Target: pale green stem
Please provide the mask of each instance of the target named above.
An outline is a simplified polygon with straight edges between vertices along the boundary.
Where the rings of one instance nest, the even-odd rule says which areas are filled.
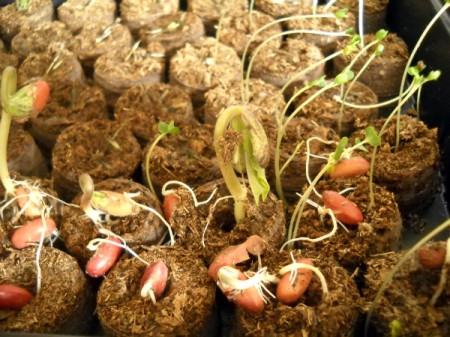
[[[249,95],[249,80],[253,66],[254,61],[256,57],[259,53],[263,47],[273,40],[286,35],[299,34],[310,34],[330,36],[349,36],[344,32],[331,32],[316,30],[307,30],[301,29],[299,30],[293,30],[285,31],[281,33],[275,34],[271,36],[265,40],[260,44],[258,46],[255,50],[250,59],[244,83],[245,88],[244,89],[243,101],[248,103]],[[306,69],[309,70],[315,68],[327,61],[323,59],[320,61],[315,63],[311,66]],[[306,70],[302,70],[302,74],[306,74]]]
[[[252,34],[247,43],[244,49],[241,65],[241,70],[243,82],[242,80],[241,85],[241,100],[244,102],[248,100],[245,94],[244,80],[245,70],[245,62],[248,52],[249,47],[258,34],[274,25],[287,21],[294,20],[303,19],[307,19],[316,17],[321,18],[331,18],[336,17],[332,14],[322,14],[317,16],[313,15],[296,15],[288,17],[278,19],[270,22],[259,28],[256,32]]]
[[[297,114],[300,111],[308,104],[327,90],[337,85],[335,82],[333,82],[325,86],[327,87],[322,88],[312,95],[304,102],[287,118],[282,127],[278,127],[277,132],[277,137],[274,156],[274,164],[275,182],[277,194],[280,199],[286,204],[287,204],[282,187],[281,180],[280,164],[281,148],[281,142],[287,127],[292,120]],[[308,88],[306,87],[294,94],[290,101],[294,99]]]
[[[0,178],[6,192],[5,194],[12,194],[16,191],[8,170],[7,151],[9,133],[12,120],[12,116],[4,111],[2,111],[0,126]],[[3,70],[1,81],[1,87],[0,91],[1,97],[1,104],[2,108],[8,106],[9,102],[9,97],[15,93],[17,88],[17,73],[15,68],[11,67],[8,67]]]
[[[369,323],[375,308],[375,307],[380,300],[385,290],[392,279],[397,272],[406,261],[425,243],[443,231],[450,227],[450,218],[445,221],[436,228],[426,235],[410,249],[403,255],[399,261],[390,271],[386,276],[369,308],[366,319],[364,329],[364,336],[367,336],[368,333]]]
[[[345,101],[340,98],[336,98],[337,102],[344,105],[344,106],[356,109],[371,109],[378,108],[390,105],[395,102],[400,98],[400,99],[405,96],[412,90],[415,85],[413,82],[407,89],[403,92],[402,97],[398,97],[398,96],[386,101],[375,104],[371,104],[361,105],[355,104]]]
[[[411,53],[404,70],[401,82],[399,96],[401,97],[406,83],[406,79],[408,74],[408,69],[409,69],[416,54],[423,41],[432,27],[439,18],[450,6],[450,2],[447,1],[443,7],[439,10],[423,31]],[[395,153],[398,149],[400,138],[400,130],[399,132],[400,124],[400,109],[398,109],[397,126],[396,140],[395,149]],[[398,105],[401,106],[401,100],[399,99]]]
[[[234,197],[235,203],[235,218],[238,223],[245,218],[245,209],[247,190],[240,182],[235,172],[231,162],[225,162],[220,154],[222,149],[219,139],[225,135],[231,121],[235,118],[243,115],[244,111],[242,107],[238,106],[232,106],[223,111],[219,116],[216,122],[214,133],[214,146],[217,156],[218,164],[230,194]]]
[[[363,73],[371,63],[377,55],[375,54],[377,53],[373,53],[363,66],[358,72],[352,80],[346,90],[342,98],[342,101],[345,102],[351,89],[352,89],[356,82]],[[344,110],[344,104],[341,104],[339,113],[338,126],[338,133],[340,136],[342,127],[342,122]]]
[[[150,157],[153,152],[155,147],[163,137],[167,135],[167,133],[162,133],[157,137],[150,147],[147,153],[145,158],[145,162],[146,176],[147,182],[152,193],[156,196],[156,194],[151,180],[150,173],[149,162],[150,164]]]
[[[388,117],[380,130],[378,135],[381,139],[384,132],[387,126],[392,119],[396,114],[397,110],[401,109],[401,108],[406,101],[410,99],[410,98],[417,90],[420,86],[416,83],[409,93],[401,100],[401,104],[398,105]],[[375,201],[374,201],[373,178],[374,173],[375,159],[377,152],[378,146],[374,146],[373,148],[370,166],[369,181],[369,192],[370,198],[369,209],[374,205]]]

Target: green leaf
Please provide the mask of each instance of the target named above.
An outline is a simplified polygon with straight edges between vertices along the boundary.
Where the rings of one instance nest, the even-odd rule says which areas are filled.
[[[311,88],[315,86],[321,87],[322,88],[326,86],[327,84],[326,79],[325,81],[326,76],[325,75],[321,77],[320,78],[315,80],[308,83],[308,87]]]
[[[337,84],[341,85],[346,83],[354,78],[354,73],[350,70],[346,68],[343,71],[335,77],[334,82]]]
[[[432,71],[427,75],[426,80],[429,81],[437,80],[441,75],[441,71],[439,70],[435,71]]]
[[[357,137],[355,139],[355,143],[356,149],[358,149],[364,151],[364,152],[368,152],[368,149],[362,144],[361,140]]]
[[[158,131],[162,134],[169,134],[173,135],[176,134],[180,132],[180,129],[174,125],[174,121],[172,120],[169,124],[165,123],[166,122],[160,121],[158,124]]]
[[[381,139],[378,135],[375,130],[372,126],[370,126],[365,129],[365,136],[368,143],[372,146],[379,146],[381,143]]]
[[[267,180],[265,174],[265,170],[258,163],[253,153],[253,149],[251,139],[251,133],[247,130],[243,130],[243,146],[245,154],[246,169],[249,182],[255,201],[257,206],[261,197],[263,202],[266,198],[270,190],[270,186]]]
[[[348,17],[347,12],[348,14],[348,9],[346,8],[344,8],[340,10],[334,14],[335,17],[339,19],[347,18]]]
[[[343,150],[344,150],[348,143],[348,139],[347,137],[343,137],[339,142],[333,155],[333,158],[335,161],[336,162],[340,160]]]
[[[391,337],[400,337],[402,334],[402,326],[400,321],[396,319],[393,319],[389,324],[389,326],[391,330]]]
[[[379,41],[383,40],[383,39],[388,35],[389,31],[382,29],[378,31],[377,31],[375,35],[376,39]]]
[[[380,44],[378,45],[377,46],[375,52],[375,53],[377,56],[381,56],[384,52],[385,47],[383,46],[385,45]]]

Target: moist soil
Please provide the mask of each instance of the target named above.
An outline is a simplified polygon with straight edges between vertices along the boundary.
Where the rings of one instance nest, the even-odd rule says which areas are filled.
[[[179,0],[156,1],[138,0],[123,0],[120,4],[120,15],[122,20],[129,28],[133,34],[137,34],[140,28],[151,23],[160,17],[172,14],[178,10],[179,6]]]
[[[298,112],[298,116],[308,118],[318,124],[332,129],[342,136],[349,136],[361,122],[369,125],[377,118],[378,109],[374,108],[366,109],[358,109],[345,106],[336,101],[335,96],[342,97],[342,86],[337,86],[331,88],[323,93],[308,104],[304,108]],[[346,102],[359,105],[369,105],[379,103],[376,94],[368,87],[360,82],[355,82],[345,100]],[[312,87],[299,96],[294,102],[297,108],[309,98],[320,90],[316,87]],[[344,93],[347,89],[349,85],[344,85]]]
[[[373,33],[386,26],[386,13],[389,0],[365,0],[364,3],[364,11],[363,15],[364,21],[364,33]],[[346,8],[355,16],[357,21],[359,17],[359,0],[336,0],[335,7]]]
[[[145,48],[124,48],[107,52],[99,57],[94,64],[94,82],[104,90],[107,100],[109,106],[113,109],[116,102],[122,93],[133,86],[164,82],[165,78],[165,56],[164,47],[159,43],[152,43]]]
[[[122,258],[101,284],[97,299],[97,312],[104,331],[111,336],[199,336],[213,336],[216,330],[215,305],[215,285],[208,277],[207,270],[202,261],[193,254],[179,247],[162,247],[152,246],[147,251],[140,254],[141,258],[150,263],[162,260],[168,268],[168,284],[162,296],[154,305],[149,298],[141,298],[139,284],[146,266],[140,261],[135,258]]]
[[[398,151],[395,151],[396,135],[396,119],[392,120],[382,135],[382,141],[376,156],[374,172],[374,181],[378,184],[384,186],[394,194],[403,216],[411,212],[416,212],[426,207],[433,201],[440,183],[439,168],[440,157],[437,139],[437,128],[430,129],[422,122],[413,117],[403,114],[400,118],[400,138]],[[372,124],[376,130],[380,130],[386,119],[379,119]],[[369,144],[366,148],[370,151],[365,155],[369,161],[373,149]],[[351,137],[361,137],[364,131],[358,131]]]
[[[8,171],[16,172],[24,176],[35,176],[41,178],[49,177],[49,170],[48,163],[42,154],[42,153],[31,134],[16,125],[16,127],[12,126],[10,132],[8,139],[7,153]]]
[[[117,102],[115,109],[115,118],[121,125],[125,125],[130,128],[143,147],[144,147],[153,136],[160,120],[168,123],[173,120],[175,125],[182,128],[187,125],[195,123],[194,114],[190,96],[187,92],[182,89],[172,85],[164,83],[152,84],[139,85],[131,88],[124,92]]]
[[[10,42],[14,36],[18,34],[23,28],[34,27],[45,22],[49,22],[53,20],[54,12],[53,2],[50,0],[33,0],[32,5],[26,10],[18,11],[15,2],[12,3],[1,8],[0,13],[0,37],[5,41]]]
[[[161,241],[166,232],[166,228],[157,216],[152,213],[142,209],[136,214],[123,217],[112,217],[106,220],[101,226],[111,231],[126,241],[127,246],[137,252],[143,249],[140,246],[156,244]],[[86,248],[90,241],[100,236],[99,235],[98,227],[87,217],[81,209],[72,207],[65,207],[63,210],[60,231],[60,235],[68,251],[84,265],[94,253]],[[161,214],[159,202],[149,189],[139,184],[127,179],[108,179],[100,182],[95,186],[95,191],[110,191],[122,193],[138,193],[140,194],[132,199],[136,202],[149,207]],[[80,205],[81,193],[71,202],[77,205]]]
[[[329,180],[322,180],[316,186],[319,193],[328,190],[339,192],[349,188],[353,189],[343,195],[355,204],[361,211],[363,215],[363,221],[355,226],[339,225],[336,232],[331,238],[317,242],[297,241],[296,247],[303,249],[317,250],[328,256],[333,256],[340,264],[351,272],[362,265],[372,255],[387,252],[397,249],[400,242],[402,227],[401,216],[393,195],[384,188],[374,184],[374,205],[370,208],[370,192],[369,179],[364,176],[358,178]],[[322,220],[316,209],[306,206],[301,218],[299,228],[296,237],[318,238],[332,231],[332,220],[327,214]],[[310,195],[311,199],[323,207],[323,201],[315,195]]]
[[[248,80],[248,97],[247,101],[257,107],[253,111],[260,120],[274,118],[275,122],[275,115],[282,112],[286,103],[283,96],[280,92],[278,88],[259,79],[254,78]],[[220,84],[216,87],[206,92],[205,96],[206,100],[204,107],[204,123],[214,125],[221,111],[233,105],[246,105],[242,97],[242,81],[236,81],[228,84]],[[247,92],[244,87],[245,92]]]
[[[299,10],[304,7],[308,7],[312,5],[312,1],[307,0],[297,1],[284,1],[262,0],[255,0],[255,7],[261,11],[270,15],[275,18],[285,17],[288,16],[293,15]]]
[[[109,25],[114,22],[117,4],[115,0],[66,0],[58,8],[58,20],[66,24],[68,28],[73,34],[77,34],[84,26],[92,22],[93,17],[95,17],[95,22],[102,24]]]
[[[67,128],[73,125],[93,120],[100,120],[109,118],[104,94],[100,88],[95,86],[87,86],[76,83],[62,83],[55,83],[51,88],[51,92],[49,100],[43,111],[36,117],[31,118],[31,123],[30,132],[33,136],[46,155],[49,157],[56,142],[58,135]]]
[[[63,23],[56,21],[45,22],[35,27],[29,28],[24,28],[11,40],[11,52],[15,54],[19,57],[19,60],[23,60],[31,53],[45,53],[52,44],[56,44],[73,52],[76,53],[78,49],[78,43],[73,37],[71,33]]]
[[[321,77],[324,73],[324,65],[321,64],[299,77],[297,76],[300,71],[324,59],[324,57],[319,48],[312,44],[301,40],[290,38],[282,44],[281,48],[275,48],[271,46],[265,46],[256,54],[250,76],[259,78],[278,87],[283,87],[290,80],[295,78],[291,84],[293,85],[297,83],[309,82]],[[290,95],[289,90],[285,94]]]
[[[246,217],[242,222],[236,223],[234,215],[234,200],[230,195],[222,178],[201,186],[194,191],[198,201],[203,201],[209,198],[212,193],[217,190],[209,203],[195,207],[191,194],[184,188],[179,188],[174,191],[180,198],[180,203],[176,206],[170,221],[175,237],[176,242],[187,249],[198,254],[208,265],[215,255],[228,246],[243,243],[250,235],[258,235],[270,245],[279,248],[285,239],[285,212],[282,203],[270,192],[265,201],[261,201],[256,205],[249,187],[247,196]]]
[[[355,27],[356,23],[355,16],[351,13],[347,13],[347,17],[343,18],[332,17],[332,18],[295,19],[286,21],[287,29],[290,30],[316,30],[330,32],[342,32]],[[296,38],[312,43],[320,48],[324,55],[328,55],[332,53],[336,50],[337,41],[343,40],[346,37],[340,36],[329,36],[314,34],[295,34],[289,36]],[[339,8],[332,6],[327,10],[325,10],[325,6],[318,6],[316,9],[316,14],[322,14],[335,13],[339,11]],[[306,7],[297,11],[294,15],[309,15],[313,14],[312,8]]]
[[[334,131],[326,127],[318,125],[305,118],[293,118],[287,127],[282,140],[280,150],[280,168],[283,166],[295,151],[297,144],[303,143],[297,154],[293,158],[281,174],[281,183],[285,196],[288,201],[296,201],[298,198],[296,192],[300,191],[305,183],[307,183],[306,174],[306,140],[312,137],[318,137],[327,141],[338,141],[338,136]],[[271,119],[267,121],[263,121],[263,125],[269,140],[270,152],[270,162],[266,169],[267,178],[272,189],[275,189],[275,174],[274,169],[275,151],[277,135],[277,124]],[[314,154],[323,156],[327,156],[335,150],[336,144],[327,145],[317,141],[312,141],[310,144],[310,151]],[[315,177],[320,171],[323,165],[327,162],[323,159],[312,157],[309,161],[309,171],[310,177]]]
[[[205,36],[205,30],[202,21],[198,16],[191,12],[184,12],[178,11],[178,12],[165,16],[159,18],[140,29],[139,32],[140,39],[144,46],[157,42],[162,44],[164,47],[168,58],[174,55],[177,50],[185,46],[186,43],[194,43],[201,38]]]
[[[3,51],[2,51],[0,47],[0,72],[3,73],[3,70],[8,66],[12,66],[16,68],[16,70],[19,65],[19,61],[17,55],[13,54],[10,54]]]
[[[216,25],[219,23],[220,19],[226,17],[228,13],[233,12],[244,12],[248,11],[249,5],[248,1],[244,0],[238,0],[231,2],[227,0],[192,0],[188,2],[188,11],[192,12],[201,18],[204,24],[206,31],[207,35],[215,36],[216,32]]]
[[[249,18],[249,12],[245,11],[232,11],[221,20],[220,25],[219,39],[222,43],[231,47],[236,51],[239,56],[242,56],[251,36],[253,41],[250,44],[246,53],[247,57],[252,54],[256,47],[270,37],[282,32],[281,24],[274,24],[262,30],[256,36],[252,35],[262,27],[274,21],[274,18],[267,14],[257,11],[252,11],[251,21]],[[271,40],[265,45],[269,45],[275,48],[280,48],[282,41],[282,36]]]
[[[59,44],[54,44],[50,46],[48,51],[40,53],[30,53],[21,64],[18,70],[18,83],[19,87],[38,79],[44,79],[48,82],[50,87],[56,86],[60,83],[78,83],[82,84],[86,83],[86,80],[83,69],[75,54],[66,49],[62,48]]]
[[[213,145],[213,140],[214,126],[198,124],[197,125],[185,126],[180,129],[180,133],[173,135],[168,135],[161,140],[154,148],[151,154],[149,162],[149,172],[151,181],[156,193],[160,193],[162,187],[168,180],[176,180],[181,181],[194,188],[222,177],[217,161]],[[143,152],[142,169],[144,180],[148,183],[146,177],[146,160],[147,154],[154,141],[149,142]],[[159,137],[156,132],[154,138]]]
[[[450,332],[450,272],[447,268],[447,280],[442,293],[434,306],[428,304],[433,296],[442,274],[441,269],[428,270],[420,266],[413,254],[395,275],[381,298],[377,303],[370,321],[372,330],[376,330],[377,336],[387,337],[392,336],[390,325],[393,320],[399,321],[401,326],[401,336],[410,337],[449,336]],[[375,256],[367,263],[367,272],[365,279],[364,297],[366,298],[366,309],[368,309],[382,283],[404,253],[391,252],[386,254]]]
[[[113,121],[97,119],[92,121],[76,124],[64,130],[58,138],[52,153],[52,176],[55,189],[64,200],[71,201],[80,191],[78,177],[83,173],[88,173],[95,182],[107,179],[120,177],[127,178],[133,174],[139,165],[142,155],[139,143],[128,128]]]
[[[358,79],[360,81],[372,89],[378,97],[379,101],[383,101],[387,99],[398,95],[402,77],[409,55],[408,48],[405,42],[396,34],[390,33],[381,42],[384,47],[383,54],[375,58],[361,75]],[[362,47],[361,44],[357,44],[358,50],[348,55],[341,54],[333,59],[334,70],[335,74],[340,73],[352,60]],[[364,52],[362,56],[357,59],[352,70],[356,73],[359,71],[376,49],[376,45]],[[374,34],[369,34],[364,36],[365,46],[376,38]],[[345,48],[350,40],[345,40],[338,43],[337,49],[340,50]]]
[[[193,44],[188,44],[183,48],[178,50],[174,57],[171,58],[170,65],[170,83],[183,88],[191,95],[194,107],[199,107],[203,105],[205,100],[204,96],[205,92],[217,86],[222,82],[227,83],[239,79],[241,74],[241,63],[237,54],[232,48],[225,45],[210,37],[201,39]]]
[[[43,333],[78,334],[86,333],[88,329],[94,314],[94,295],[84,274],[79,267],[76,260],[67,254],[57,249],[49,247],[43,247],[40,255],[39,264],[42,271],[41,291],[36,295],[36,282],[37,278],[36,259],[36,247],[12,251],[8,257],[0,261],[0,284],[14,284],[25,288],[33,294],[34,298],[20,310],[16,311],[10,310],[0,310],[0,331]]]
[[[305,250],[283,251],[271,250],[262,256],[262,264],[272,274],[277,274],[281,268],[292,263],[291,251],[295,258],[304,257],[312,259],[314,266],[318,268],[325,277],[329,290],[328,296],[324,297],[321,284],[317,276],[313,273],[310,285],[304,295],[295,303],[291,305],[285,305],[275,299],[270,299],[261,313],[257,314],[248,313],[238,308],[236,309],[234,330],[231,336],[235,337],[252,336],[256,337],[275,336],[285,337],[290,336],[299,336],[344,337],[351,336],[360,315],[361,298],[354,281],[344,268],[340,267],[329,255]],[[269,289],[275,295],[275,285],[270,285]]]
[[[109,51],[132,47],[133,42],[133,38],[128,27],[117,21],[109,25],[100,23],[92,23],[85,26],[75,38],[79,45],[79,50],[77,55],[87,74],[92,72],[95,61],[99,56]]]

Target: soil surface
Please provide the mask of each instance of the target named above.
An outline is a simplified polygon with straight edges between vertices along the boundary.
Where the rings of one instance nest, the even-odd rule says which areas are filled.
[[[351,336],[360,315],[361,300],[354,281],[350,277],[346,270],[341,267],[327,254],[296,250],[292,252],[295,258],[304,257],[309,257],[325,277],[329,290],[328,296],[324,296],[320,282],[317,276],[313,273],[312,280],[305,294],[293,305],[286,305],[276,300],[271,298],[260,314],[253,314],[237,309],[235,326],[232,337],[251,336],[257,337],[274,336],[286,337],[291,336],[299,336],[342,337]],[[270,251],[262,256],[262,265],[268,269],[271,274],[277,274],[281,268],[292,263],[291,251]],[[275,294],[275,288],[272,284],[268,289]]]
[[[141,258],[150,263],[162,260],[168,268],[168,283],[162,297],[154,305],[149,298],[141,298],[139,284],[146,266],[140,261],[135,258],[122,258],[103,282],[99,290],[97,301],[97,311],[102,325],[106,333],[111,336],[182,336],[214,336],[215,314],[215,284],[208,278],[207,270],[202,261],[193,254],[179,247],[159,247],[155,246],[140,254]]]
[[[139,213],[123,217],[112,217],[101,225],[105,228],[122,237],[130,248],[137,252],[141,250],[141,245],[151,245],[160,242],[165,234],[166,228],[157,216],[150,212],[140,209]],[[80,208],[66,207],[63,210],[60,230],[60,234],[68,251],[84,265],[94,253],[86,248],[90,241],[100,236],[98,229]],[[149,189],[141,185],[130,180],[122,179],[108,179],[102,181],[95,185],[95,191],[110,191],[122,193],[139,193],[139,195],[132,198],[136,202],[151,208],[161,214],[159,202]],[[81,195],[78,195],[72,202],[78,206],[80,203]]]
[[[6,258],[0,261],[0,284],[14,284],[25,288],[34,294],[34,298],[19,311],[0,310],[0,331],[30,332],[39,333],[81,334],[86,332],[94,313],[94,296],[84,274],[79,267],[76,260],[67,254],[55,248],[44,247],[40,253],[39,264],[42,272],[41,291],[36,295],[37,270],[36,265],[36,248],[27,248],[19,251],[15,250]]]
[[[420,266],[413,255],[406,262],[395,275],[393,279],[376,305],[371,321],[371,329],[375,330],[378,336],[386,337],[391,336],[390,323],[396,319],[400,324],[401,336],[410,337],[449,336],[450,332],[450,273],[448,269],[446,276],[447,280],[442,293],[434,306],[428,304],[434,294],[442,273],[441,269],[427,270]],[[365,279],[366,285],[364,291],[364,295],[367,301],[366,308],[368,308],[379,288],[389,273],[399,260],[403,253],[390,253],[373,257],[368,263],[367,273]]]

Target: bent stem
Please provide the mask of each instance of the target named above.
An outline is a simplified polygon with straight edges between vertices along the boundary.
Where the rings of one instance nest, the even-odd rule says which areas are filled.
[[[17,88],[17,72],[15,68],[11,67],[6,67],[2,73],[0,93],[1,93],[1,104],[2,110],[0,126],[0,178],[5,190],[5,196],[9,194],[14,194],[15,188],[14,183],[13,183],[8,170],[7,152],[8,138],[12,120],[12,116],[5,111],[7,106],[9,105],[9,97],[15,93]]]
[[[405,253],[394,267],[390,271],[386,276],[369,308],[365,322],[364,329],[364,336],[367,337],[368,335],[369,324],[372,316],[374,312],[376,306],[381,299],[382,295],[397,272],[401,267],[414,253],[418,251],[421,246],[434,237],[445,230],[450,227],[450,218],[445,221],[420,240],[409,250]]]

